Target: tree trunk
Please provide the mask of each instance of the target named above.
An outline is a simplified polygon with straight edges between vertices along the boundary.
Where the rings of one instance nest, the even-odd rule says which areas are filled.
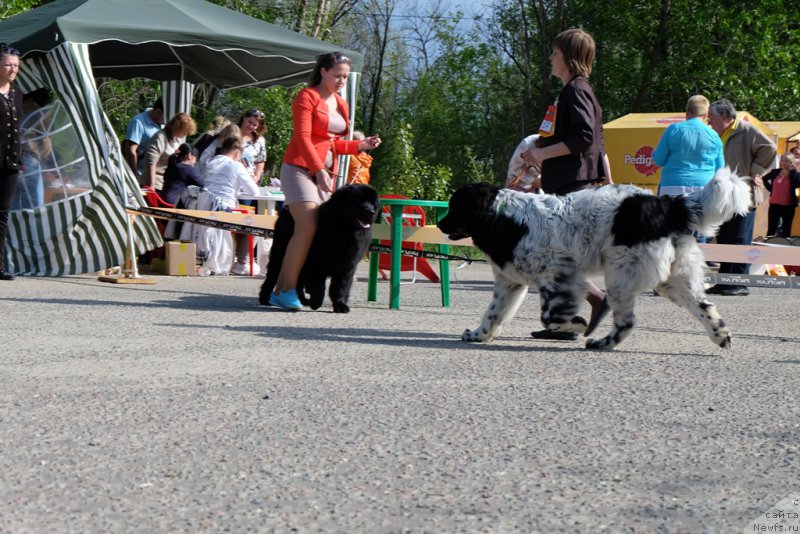
[[[394,5],[387,5],[387,10],[386,15],[383,20],[383,26],[376,25],[376,40],[379,45],[378,56],[372,76],[373,84],[372,90],[369,116],[367,119],[367,135],[373,135],[375,129],[380,101],[385,60],[389,42],[391,21]]]
[[[330,9],[330,0],[320,0],[316,11],[313,25],[311,31],[311,36],[315,38],[320,38],[320,34],[322,33],[325,22],[328,17],[328,13]]]
[[[306,15],[308,8],[308,0],[298,0],[296,10],[296,19],[294,27],[294,31],[300,33],[305,34],[305,21]]]

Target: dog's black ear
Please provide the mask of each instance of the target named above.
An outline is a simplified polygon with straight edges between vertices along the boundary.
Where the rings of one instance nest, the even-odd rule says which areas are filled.
[[[375,213],[374,222],[376,223],[380,223],[382,218],[382,206],[379,200],[375,200]]]
[[[456,191],[451,200],[457,203],[458,206],[462,206],[465,212],[469,213],[474,217],[481,218],[491,211],[491,207],[499,191],[498,187],[492,184],[482,182],[470,184],[463,186]]]

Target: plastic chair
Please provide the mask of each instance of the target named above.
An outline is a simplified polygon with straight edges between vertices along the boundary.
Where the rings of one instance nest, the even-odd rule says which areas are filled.
[[[145,187],[141,189],[145,195],[145,199],[149,206],[157,208],[161,207],[164,208],[173,208],[176,206],[167,202],[158,194],[156,190],[152,189],[149,187]]]
[[[415,283],[417,273],[421,273],[432,282],[437,283],[441,280],[425,258],[420,258],[403,255],[401,259],[401,271],[413,271],[412,280],[400,283]],[[408,206],[403,208],[403,226],[426,226],[425,211],[419,206]],[[386,271],[391,269],[391,255],[383,253],[379,257],[379,272],[384,280],[389,279]],[[404,242],[400,245],[405,248],[423,251],[423,244],[418,242]],[[382,209],[382,216],[387,223],[391,223],[391,208],[385,205]],[[401,195],[382,195],[381,198],[394,198],[403,199],[409,198]],[[381,245],[391,245],[390,241],[382,240]]]
[[[145,187],[141,189],[144,194],[145,200],[148,206],[155,208],[173,208],[176,206],[167,202],[153,189],[149,187]],[[151,258],[155,258],[164,259],[165,255],[165,247],[163,245],[151,253]],[[155,218],[156,223],[160,234],[163,238],[165,233],[166,225],[166,220]]]

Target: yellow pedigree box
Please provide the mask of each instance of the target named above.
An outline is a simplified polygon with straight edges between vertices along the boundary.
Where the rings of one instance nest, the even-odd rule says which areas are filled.
[[[195,267],[196,245],[193,243],[186,243],[178,241],[166,242],[166,274],[176,276],[195,276]]]
[[[632,184],[656,192],[660,178],[661,170],[653,161],[652,154],[667,127],[671,124],[685,120],[685,112],[659,113],[632,113],[604,124],[604,136],[605,146],[609,159],[613,181],[619,184]],[[741,119],[749,122],[758,128],[779,146],[787,147],[793,135],[800,135],[800,122],[762,122],[746,112],[741,112]]]

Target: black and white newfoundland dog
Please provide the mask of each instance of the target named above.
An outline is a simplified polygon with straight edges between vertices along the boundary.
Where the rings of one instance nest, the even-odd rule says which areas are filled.
[[[348,304],[354,276],[358,263],[365,255],[371,240],[371,226],[380,216],[380,204],[377,192],[368,185],[357,184],[343,187],[335,191],[327,201],[320,205],[317,231],[303,268],[298,279],[297,292],[301,302],[315,310],[320,307],[324,299],[326,279],[330,278],[329,296],[335,313],[348,313],[350,309]],[[270,252],[266,278],[259,291],[259,303],[268,307],[269,298],[275,287],[289,240],[294,232],[294,221],[289,210],[284,208],[276,221],[272,247]]]
[[[603,272],[614,325],[609,335],[601,339],[587,339],[586,347],[592,349],[612,349],[629,336],[635,323],[634,301],[642,291],[652,289],[688,310],[703,323],[713,344],[726,348],[731,346],[731,334],[713,304],[708,301],[704,289],[704,257],[691,232],[712,236],[719,226],[736,214],[746,214],[750,207],[749,185],[724,168],[700,191],[686,197],[657,197],[642,189],[628,185],[611,185],[560,196],[521,193],[486,184],[471,184],[456,190],[449,203],[449,212],[437,226],[453,240],[468,237],[488,256],[495,278],[493,299],[478,328],[462,333],[463,341],[489,341],[499,334],[503,325],[515,315],[531,285],[539,290],[541,301],[541,322],[549,331],[585,333],[588,322],[576,313],[586,294],[585,276]]]

